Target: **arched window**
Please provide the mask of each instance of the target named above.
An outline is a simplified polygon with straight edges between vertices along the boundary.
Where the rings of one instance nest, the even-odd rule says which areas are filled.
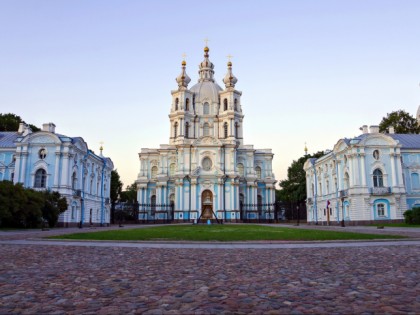
[[[235,138],[239,138],[239,125],[237,121],[235,124]]]
[[[381,170],[379,169],[375,169],[373,173],[373,183],[374,187],[383,187],[383,174]]]
[[[189,136],[189,122],[186,122],[185,125],[185,138],[187,138],[188,140]]]
[[[238,111],[237,103],[237,99],[235,99],[234,102],[234,111]]]
[[[419,174],[417,173],[412,173],[411,176],[412,185],[412,189],[420,189],[420,187]]]
[[[240,163],[237,165],[237,171],[238,169],[239,176],[244,177],[244,165]]]
[[[203,134],[204,136],[208,136],[209,134],[209,124],[207,123],[206,122],[203,126]]]
[[[224,137],[225,139],[228,138],[228,124],[226,121],[223,126],[224,130]]]
[[[90,188],[89,186],[90,190],[90,194],[93,194],[93,178],[91,178],[90,183]]]
[[[43,169],[38,169],[35,174],[35,178],[34,187],[37,188],[45,188],[46,186],[46,175],[47,175],[45,170]]]
[[[257,178],[260,179],[261,179],[262,172],[260,167],[258,165],[255,169]]]
[[[169,172],[170,176],[174,176],[175,174],[176,167],[175,163],[171,163],[169,168]]]
[[[179,100],[177,97],[175,100],[175,110],[177,111],[179,107]]]
[[[205,115],[209,115],[210,113],[209,103],[205,102],[207,103],[204,103],[203,108],[203,114]]]
[[[349,187],[349,176],[347,172],[344,174],[344,189],[348,189]]]
[[[223,102],[224,106],[224,110],[225,112],[228,108],[228,102],[226,98],[225,98]]]
[[[176,121],[174,124],[174,138],[178,137],[177,136],[178,127],[178,123]]]
[[[151,177],[152,179],[156,179],[158,171],[158,167],[157,166],[153,166],[151,169]]]
[[[189,98],[187,98],[186,101],[185,110],[188,111],[189,111]]]

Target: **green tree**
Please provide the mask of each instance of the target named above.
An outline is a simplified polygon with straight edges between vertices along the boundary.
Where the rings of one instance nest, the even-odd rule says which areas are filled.
[[[137,185],[135,181],[132,185],[127,185],[126,190],[121,192],[121,201],[132,203],[135,203],[137,199]]]
[[[312,155],[305,155],[301,157],[297,160],[294,160],[287,170],[287,179],[281,180],[279,184],[280,190],[276,192],[276,196],[278,200],[290,202],[302,202],[306,200],[306,175],[303,166],[308,158],[318,158],[324,155],[324,151],[320,151]]]
[[[20,123],[26,123],[20,116],[10,113],[6,113],[8,114],[0,114],[0,131],[17,131]],[[31,124],[29,124],[29,125],[33,132],[40,131],[40,128],[37,127]]]
[[[60,214],[67,210],[68,204],[66,198],[61,196],[59,192],[45,190],[43,194],[44,203],[42,209],[42,218],[47,221],[50,227],[54,227],[58,220]]]
[[[119,175],[117,170],[112,170],[111,173],[110,197],[111,201],[111,223],[114,223],[115,215],[115,204],[121,194],[123,184],[120,179],[120,175]]]
[[[408,113],[403,110],[399,110],[387,114],[387,116],[383,118],[379,125],[380,132],[389,132],[389,127],[394,127],[395,133],[404,134],[420,134],[420,127],[416,119]]]

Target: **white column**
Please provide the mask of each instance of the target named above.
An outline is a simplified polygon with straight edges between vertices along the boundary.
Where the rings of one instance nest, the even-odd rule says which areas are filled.
[[[390,155],[391,166],[391,170],[392,178],[391,177],[392,184],[388,181],[387,185],[390,187],[395,186],[393,187],[397,186],[397,180],[395,172],[395,155],[396,154],[392,153]]]
[[[366,186],[366,180],[365,163],[365,155],[363,152],[361,155],[361,172],[362,186]]]
[[[26,185],[25,180],[26,168],[28,152],[22,152],[22,164],[21,169],[20,178],[19,182],[23,183],[25,187]]]
[[[69,153],[64,153],[63,156],[62,174],[61,177],[61,186],[67,186],[69,185],[68,181],[69,163]]]
[[[21,159],[21,155],[20,153],[16,153],[16,159],[15,164],[14,177],[13,181],[15,184],[19,182],[20,176]]]
[[[396,161],[397,167],[398,185],[399,187],[403,187],[403,174],[401,162],[400,154],[401,153],[397,152],[396,157]]]
[[[193,179],[191,181],[191,188],[190,186],[191,192],[191,210],[197,210],[198,208],[196,204],[196,190],[197,188],[196,181],[197,180]]]
[[[58,187],[59,183],[59,170],[60,156],[60,152],[56,152],[55,164],[54,179],[54,187]]]

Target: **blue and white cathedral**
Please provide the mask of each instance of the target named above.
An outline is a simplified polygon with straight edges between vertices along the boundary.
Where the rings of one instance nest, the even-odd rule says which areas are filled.
[[[244,117],[241,99],[242,92],[235,89],[237,79],[232,72],[232,63],[228,61],[226,74],[223,79],[224,89],[217,84],[214,77],[214,65],[209,59],[209,47],[204,47],[204,59],[199,65],[199,74],[198,83],[188,88],[191,79],[186,72],[186,62],[182,61],[182,72],[176,79],[179,88],[172,91],[172,102],[169,115],[170,127],[169,144],[162,144],[158,149],[142,148],[139,154],[140,170],[137,180],[137,198],[140,205],[140,220],[160,220],[191,221],[199,219],[221,219],[227,221],[236,221],[242,219],[259,219],[262,213],[254,210],[275,202],[275,179],[272,169],[273,154],[271,149],[256,149],[251,145],[244,145],[243,134],[243,121]],[[242,211],[244,205],[256,205],[256,207],[248,207],[249,211]],[[265,219],[273,217],[273,213],[264,213]]]

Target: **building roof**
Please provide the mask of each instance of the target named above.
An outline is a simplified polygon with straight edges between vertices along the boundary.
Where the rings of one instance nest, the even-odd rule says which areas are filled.
[[[16,146],[14,142],[19,136],[20,136],[18,132],[0,132],[0,148],[11,148],[9,147],[15,148]]]
[[[420,135],[418,134],[386,134],[391,137],[395,140],[398,140],[401,145],[402,145],[402,149],[420,149]]]

